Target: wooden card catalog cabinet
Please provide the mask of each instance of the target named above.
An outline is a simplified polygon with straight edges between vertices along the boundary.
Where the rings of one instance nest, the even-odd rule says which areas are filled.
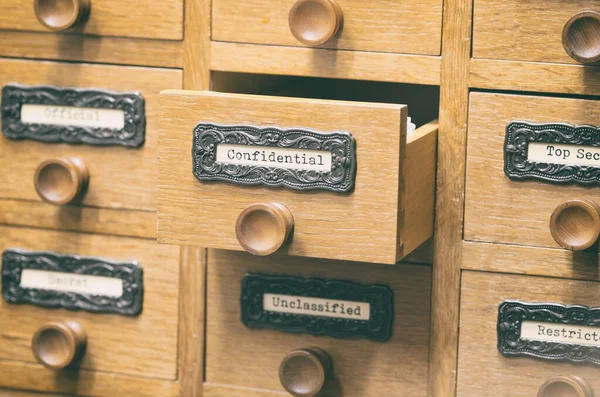
[[[407,109],[404,105],[379,104],[201,92],[170,91],[162,94],[159,170],[158,239],[163,243],[248,251],[259,256],[280,252],[293,255],[394,264],[432,236],[437,123],[432,122],[406,135]]]

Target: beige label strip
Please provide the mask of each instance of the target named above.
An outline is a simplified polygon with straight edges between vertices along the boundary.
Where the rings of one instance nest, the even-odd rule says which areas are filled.
[[[21,108],[21,121],[24,123],[29,123],[66,126],[73,126],[114,129],[120,130],[124,128],[125,122],[124,111],[119,109],[109,109],[80,107],[25,104]]]
[[[263,295],[263,310],[267,311],[294,314],[358,320],[370,320],[370,304],[365,302],[359,302],[329,299],[273,294],[267,293]]]
[[[123,293],[123,281],[118,278],[100,276],[86,275],[31,269],[22,269],[20,285],[23,288],[30,288],[41,289],[65,292],[72,292],[84,294],[105,296],[112,297],[121,297]]]
[[[216,155],[216,160],[218,163],[253,166],[265,166],[289,169],[330,172],[332,165],[332,156],[331,152],[323,150],[315,150],[284,148],[267,147],[263,146],[251,146],[232,144],[217,144]]]
[[[570,344],[592,346],[600,346],[600,327],[585,326],[555,323],[551,323],[528,321],[523,321],[521,328],[521,339],[548,342],[566,343]]]
[[[528,160],[534,162],[539,162],[553,164],[562,164],[588,166],[600,166],[600,148],[587,146],[545,143],[533,142],[528,144]]]

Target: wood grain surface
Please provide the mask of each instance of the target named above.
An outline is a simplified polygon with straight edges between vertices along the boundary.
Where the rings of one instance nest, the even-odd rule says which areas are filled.
[[[539,181],[510,180],[504,173],[504,145],[506,124],[514,120],[522,120],[539,123],[558,122],[596,125],[600,116],[600,108],[597,101],[565,98],[477,93],[472,93],[469,117],[469,128],[465,214],[465,240],[504,243],[555,248],[559,247],[550,234],[549,225],[550,216],[556,207],[566,200],[571,199],[588,198],[600,203],[600,194],[595,187],[572,184],[556,184]]]
[[[378,267],[365,273],[365,264],[281,257],[259,258],[246,253],[216,250],[208,250],[207,303],[206,382],[224,384],[258,389],[283,390],[278,378],[279,363],[287,353],[295,348],[318,347],[325,349],[332,357],[335,377],[345,397],[384,396],[397,395],[400,390],[403,396],[425,396],[427,388],[429,344],[430,277],[431,267],[401,264],[393,267]],[[247,329],[240,320],[240,291],[242,277],[249,272],[307,277],[330,278],[366,284],[385,284],[394,291],[394,309],[395,313],[392,338],[386,342],[378,342],[362,339],[349,340],[290,333],[264,329]]]
[[[139,261],[144,273],[144,297],[142,314],[136,317],[129,317],[113,314],[101,314],[61,309],[47,309],[29,305],[8,304],[4,300],[0,301],[0,339],[5,340],[0,346],[0,359],[31,363],[36,363],[31,348],[31,338],[39,326],[50,321],[77,320],[88,334],[87,350],[81,365],[83,369],[174,380],[177,376],[177,356],[179,280],[179,248],[159,245],[150,240],[40,230],[1,226],[0,231],[0,253],[7,248],[48,251],[89,256],[96,256],[118,261]]]
[[[284,391],[277,391],[261,389],[256,389],[245,387],[218,384],[208,383],[204,383],[204,396],[207,397],[289,397],[288,393]]]
[[[100,36],[135,37],[157,39],[181,40],[183,35],[183,0],[177,0],[153,2],[151,6],[143,0],[131,0],[127,1],[113,0],[93,0],[88,20],[82,28],[75,28],[67,34],[82,34]],[[22,1],[0,0],[0,30],[34,31],[49,32],[36,18],[31,2]]]
[[[542,62],[571,63],[577,63],[565,53],[562,43],[562,32],[565,25],[571,16],[581,11],[590,10],[598,11],[598,4],[596,0],[557,0],[550,2],[519,0],[475,0],[474,5],[473,40],[473,58],[482,58]]]
[[[439,55],[441,38],[442,0],[408,0],[400,2],[391,2],[387,0],[372,0],[367,2],[359,0],[338,0],[337,2],[342,9],[344,16],[343,27],[336,37],[321,47],[349,50]],[[283,0],[249,0],[241,3],[233,0],[214,0],[212,8],[212,40],[218,41],[290,46],[302,46],[291,34],[288,23],[288,14],[295,1]]]
[[[0,40],[3,44],[0,48],[0,56],[22,58],[92,62],[93,63],[105,63],[125,65],[138,65],[177,68],[183,67],[182,52],[182,43],[178,41],[110,37],[88,36],[65,34],[54,34],[35,32],[12,31],[0,30]]]
[[[291,255],[368,261],[378,263],[395,263],[397,256],[397,226],[403,220],[398,210],[399,186],[404,186],[399,151],[404,149],[406,107],[400,105],[374,104],[213,93],[171,91],[164,94],[162,103],[158,226],[160,243],[206,246],[224,249],[241,250],[235,235],[235,223],[240,212],[246,207],[257,202],[279,202],[287,206],[294,216],[295,228],[293,240],[284,250]],[[358,142],[357,149],[358,167],[355,191],[349,195],[322,191],[298,191],[290,189],[235,185],[230,183],[197,181],[191,171],[190,149],[193,129],[200,120],[224,124],[240,124],[292,126],[301,126],[324,132],[338,130],[351,132]],[[405,212],[409,210],[401,203]]]
[[[156,155],[157,139],[158,95],[161,90],[174,87],[182,87],[182,72],[177,70],[45,62],[3,59],[0,63],[3,72],[0,81],[0,85],[12,82],[29,85],[41,85],[48,84],[66,87],[99,88],[122,92],[137,91],[144,97],[147,121],[146,130],[146,140],[144,146],[138,149],[119,147],[98,147],[87,145],[51,144],[27,140],[14,141],[4,138],[0,139],[0,166],[3,170],[3,187],[0,192],[0,198],[41,201],[34,189],[33,178],[37,165],[44,159],[64,156],[80,158],[88,167],[90,174],[90,184],[82,204],[85,206],[118,209],[130,209],[154,211],[156,207]]]
[[[325,49],[316,49],[297,47],[245,44],[220,42],[212,41],[210,45],[210,69],[218,71],[256,73],[348,79],[394,82],[417,84],[438,85],[440,81],[441,58],[437,56],[423,56],[374,52],[358,52],[347,50],[332,51]]]
[[[581,66],[577,65],[511,61],[480,59],[472,59],[470,63],[470,86],[475,88],[540,92],[547,92],[571,94],[600,95],[600,66]]]
[[[541,385],[550,377],[562,375],[576,375],[585,379],[592,387],[596,393],[600,392],[600,381],[597,376],[597,367],[523,357],[506,358],[497,351],[497,331],[498,305],[505,300],[521,300],[527,302],[542,302],[596,306],[600,306],[600,283],[527,276],[509,275],[464,271],[462,281],[459,358],[457,396],[462,397],[500,396],[523,397],[535,396]]]

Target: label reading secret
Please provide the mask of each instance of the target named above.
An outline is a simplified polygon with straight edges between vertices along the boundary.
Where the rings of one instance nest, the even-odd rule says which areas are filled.
[[[393,292],[388,287],[381,285],[362,285],[340,280],[303,278],[291,276],[276,276],[250,273],[242,278],[241,299],[241,320],[249,328],[267,328],[288,332],[330,336],[337,338],[364,338],[379,341],[385,341],[391,337],[394,314],[393,301]]]
[[[273,148],[261,146],[252,146],[225,144],[218,144],[216,152],[217,156],[217,162],[222,163],[255,166],[278,167],[282,168],[300,170],[331,171],[331,162],[332,156],[331,152],[320,150],[310,150],[282,148]]]
[[[49,271],[30,269],[22,269],[20,286],[23,288],[32,288],[58,291],[75,292],[83,294],[98,295],[114,297],[120,297],[123,293],[123,281],[117,278],[88,275],[73,274],[61,272]]]
[[[600,308],[592,308],[581,305],[565,305],[554,303],[529,303],[517,301],[504,301],[499,305],[497,330],[498,334],[498,351],[506,356],[529,356],[553,361],[560,360],[591,363],[600,365]]]
[[[370,306],[368,303],[306,297],[294,296],[275,294],[264,294],[263,299],[263,309],[266,311],[328,317],[333,318],[338,318],[362,320],[368,320],[370,317]]]
[[[39,105],[26,104],[21,107],[21,122],[27,123],[69,126],[79,126],[99,128],[117,129],[121,129],[125,126],[124,114],[123,110],[119,110],[96,108],[91,108],[60,106]]]
[[[513,121],[507,125],[504,149],[504,170],[506,175],[512,179],[535,179],[561,183],[572,182],[587,185],[600,184],[600,128],[588,125],[577,126],[563,123],[545,123],[541,124],[522,121]]]
[[[194,128],[192,150],[193,174],[199,181],[223,181],[245,185],[280,186],[299,190],[314,189],[321,189],[339,192],[349,192],[354,188],[357,164],[355,140],[350,133],[342,131],[327,133],[298,128],[284,129],[277,127],[257,127],[249,125],[220,125],[212,123],[201,122]]]
[[[115,313],[127,316],[135,316],[141,313],[143,302],[143,270],[137,262],[116,262],[102,258],[72,255],[46,251],[29,251],[17,249],[7,249],[2,254],[2,296],[5,301],[12,304],[29,304],[46,308],[62,308],[72,310],[83,310],[91,312]]]

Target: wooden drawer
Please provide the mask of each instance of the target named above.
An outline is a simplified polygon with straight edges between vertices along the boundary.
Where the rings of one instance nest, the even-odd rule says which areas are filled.
[[[441,46],[442,8],[442,0],[428,0],[424,1],[412,0],[400,2],[381,0],[367,2],[356,0],[336,0],[343,13],[343,25],[336,36],[319,47],[361,51],[439,55]],[[288,20],[290,11],[296,2],[292,0],[253,0],[242,3],[231,0],[215,0],[212,6],[212,40],[216,41],[291,46],[303,46],[291,32]]]
[[[483,58],[539,62],[578,63],[567,54],[562,41],[563,29],[572,16],[584,11],[591,11],[600,12],[600,8],[596,0],[560,0],[551,2],[522,0],[475,0],[474,5],[473,42],[473,58]],[[593,37],[592,30],[597,35],[600,29],[600,20],[586,24],[588,31],[582,31],[582,35],[588,34]],[[598,54],[597,44],[590,43],[590,52]]]
[[[135,384],[137,376],[172,382],[177,376],[178,319],[179,295],[179,248],[159,245],[150,240],[9,227],[3,226],[0,230],[0,253],[9,248],[31,251],[46,251],[104,258],[113,261],[137,261],[141,267],[143,274],[143,300],[141,313],[137,315],[126,315],[54,308],[46,308],[31,304],[7,303],[5,294],[0,303],[0,337],[3,341],[0,351],[0,367],[3,373],[12,374],[0,378],[0,386],[32,389],[72,394],[97,395],[108,393],[111,385],[102,383],[115,381],[115,387],[120,384],[119,375],[127,375],[130,383]],[[37,363],[32,350],[32,337],[42,324],[52,322],[77,321],[87,333],[87,347],[80,365],[81,370],[74,370],[54,372]],[[110,373],[111,377],[107,380],[102,373]],[[96,380],[90,383],[90,376]],[[126,294],[134,294],[127,289]],[[60,381],[55,381],[59,373]],[[27,378],[34,375],[35,380]]]
[[[396,395],[400,389],[403,396],[425,396],[427,391],[430,309],[430,267],[404,264],[392,267],[380,267],[365,274],[363,265],[355,263],[289,258],[283,264],[280,260],[253,257],[246,253],[209,249],[207,263],[207,302],[206,383],[272,390],[283,390],[278,377],[278,369],[283,358],[293,349],[316,347],[324,349],[332,359],[335,384],[325,395],[339,396],[350,397],[372,397],[384,395]],[[247,328],[241,321],[240,299],[242,278],[249,272],[258,274],[348,281],[366,285],[387,285],[393,292],[393,327],[391,339],[383,342],[366,339],[338,339],[327,336],[315,336],[303,333],[290,333],[269,329]]]
[[[236,234],[236,224],[243,216],[241,211],[256,203],[279,203],[287,208],[293,218],[293,234],[280,251],[292,255],[394,264],[431,236],[433,220],[433,204],[437,123],[431,123],[406,136],[406,106],[201,92],[174,91],[162,94],[161,131],[159,161],[159,197],[158,226],[159,242],[236,250],[242,249]],[[253,185],[217,180],[199,180],[192,170],[192,155],[190,151],[196,126],[200,121],[235,126],[236,132],[226,142],[241,142],[259,149],[272,149],[266,140],[271,132],[261,132],[262,140],[246,141],[246,130],[255,135],[254,126],[261,128],[275,126],[285,128],[301,126],[320,133],[346,131],[351,133],[356,143],[356,177],[353,191],[299,190],[286,186]],[[219,144],[204,146],[199,143],[197,155],[202,164],[195,166],[202,171],[213,166],[203,162],[210,160]],[[261,244],[269,239],[264,232],[243,226],[242,230]],[[266,180],[282,168],[267,166],[261,169],[260,177]],[[295,184],[302,178],[283,174],[278,183],[288,177]],[[238,168],[240,179],[247,174],[244,168]],[[339,159],[350,159],[350,149]],[[284,238],[277,229],[273,234]],[[319,183],[329,180],[325,175]],[[230,171],[224,168],[220,175]]]
[[[29,86],[48,85],[77,88],[95,88],[118,92],[138,92],[144,97],[146,120],[144,144],[138,148],[118,146],[97,146],[86,144],[48,143],[32,140],[16,140],[0,137],[0,166],[3,170],[1,198],[42,202],[34,186],[34,175],[39,164],[45,160],[55,158],[78,158],[86,165],[89,172],[89,183],[87,191],[77,206],[101,208],[156,211],[156,193],[155,189],[157,132],[156,119],[158,115],[158,94],[162,89],[182,86],[182,74],[180,70],[46,62],[0,59],[0,67],[3,72],[0,81],[0,87],[10,82]]]
[[[134,0],[125,2],[117,0],[92,0],[88,17],[68,30],[69,33],[99,36],[111,36],[171,40],[181,40],[183,36],[183,0],[149,2],[140,0]],[[0,0],[0,30],[49,32],[50,30],[37,19],[32,2],[16,2],[9,0]],[[53,2],[46,0],[37,0],[33,3],[40,3],[43,15],[47,18],[55,21],[70,20],[71,15],[76,15],[73,7],[58,7],[59,5],[71,3],[84,3],[88,0],[65,0]],[[55,8],[52,3],[58,4]]]
[[[549,225],[552,214],[559,205],[567,200],[590,199],[600,203],[600,195],[594,184],[586,185],[571,183],[559,183],[536,179],[531,180],[511,179],[504,172],[504,149],[507,124],[515,120],[522,120],[533,123],[567,123],[577,125],[596,125],[600,116],[600,108],[597,101],[577,99],[482,93],[471,93],[470,100],[467,157],[467,168],[464,239],[467,240],[555,248],[560,248],[551,233]],[[573,152],[586,146],[571,145]]]
[[[461,306],[457,397],[502,396],[527,397],[536,395],[542,384],[551,378],[562,376],[578,376],[587,382],[596,395],[600,392],[600,382],[597,376],[598,368],[590,364],[584,364],[565,361],[547,360],[524,356],[506,357],[499,352],[497,337],[499,306],[504,300],[515,300],[533,303],[554,303],[566,305],[600,306],[600,283],[593,282],[515,275],[511,275],[465,271],[462,278]],[[542,394],[541,397],[557,395],[572,396],[591,396],[591,394],[577,394],[563,390],[563,394]],[[541,341],[538,347],[539,351],[548,350],[548,345]],[[540,313],[539,318],[545,318],[545,314]],[[582,348],[580,356],[586,355]]]

